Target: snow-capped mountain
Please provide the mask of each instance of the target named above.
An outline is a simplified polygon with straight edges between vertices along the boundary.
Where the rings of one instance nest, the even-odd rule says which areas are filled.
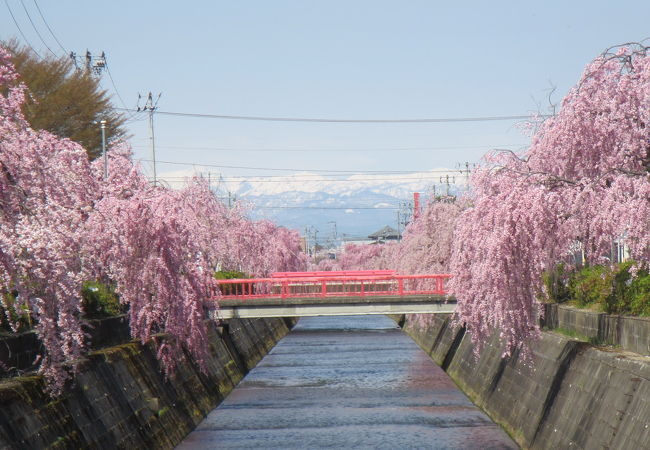
[[[424,199],[432,194],[435,185],[439,192],[446,175],[450,175],[450,180],[460,180],[458,171],[439,169],[434,171],[404,174],[380,174],[374,175],[327,176],[311,173],[303,173],[280,177],[230,178],[221,182],[220,190],[252,204],[255,218],[267,218],[285,226],[302,230],[306,227],[314,227],[321,232],[319,239],[325,240],[333,236],[334,222],[339,237],[345,234],[349,237],[364,237],[387,224],[397,229],[398,211],[403,221],[413,198],[413,192],[420,192]],[[450,192],[455,192],[462,186],[458,184],[450,186]]]
[[[325,241],[333,237],[335,229],[339,238],[363,237],[387,225],[398,229],[398,211],[402,223],[413,201],[413,192],[421,192],[422,202],[433,193],[434,186],[438,193],[445,193],[448,174],[450,185],[449,189],[452,194],[464,188],[465,178],[458,170],[436,169],[417,173],[328,175],[304,172],[285,176],[253,177],[234,177],[212,178],[211,184],[225,202],[242,201],[251,205],[253,219],[267,218],[283,226],[303,231],[307,228],[318,230],[318,241]],[[160,178],[177,179],[181,176],[192,176],[190,172],[163,173]]]

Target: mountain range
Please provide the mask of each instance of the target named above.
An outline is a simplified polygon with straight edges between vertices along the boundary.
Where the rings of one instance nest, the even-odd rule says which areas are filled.
[[[452,194],[464,189],[465,178],[458,170],[436,169],[416,173],[325,175],[314,173],[299,173],[286,176],[242,178],[233,177],[220,180],[217,190],[230,201],[244,201],[251,205],[253,219],[266,218],[286,227],[296,229],[303,233],[308,229],[312,235],[316,229],[318,242],[333,240],[335,236],[347,240],[362,238],[386,225],[402,229],[412,210],[414,192],[421,192],[421,205],[433,194],[435,189],[438,194],[445,193],[448,188]],[[446,184],[448,174],[450,185]],[[398,226],[398,212],[401,222]]]

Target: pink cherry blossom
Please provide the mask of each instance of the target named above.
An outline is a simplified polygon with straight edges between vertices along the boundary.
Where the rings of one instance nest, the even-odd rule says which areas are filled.
[[[85,150],[77,144],[49,133],[31,129],[21,113],[27,92],[4,49],[0,48],[0,117],[0,289],[2,294],[17,293],[18,306],[30,311],[44,349],[39,366],[52,392],[59,394],[85,347],[81,293],[82,282],[93,277],[114,285],[121,302],[127,306],[132,336],[144,342],[156,336],[159,358],[168,374],[188,354],[203,368],[208,348],[205,311],[217,307],[218,293],[213,273],[217,268],[240,269],[257,276],[265,276],[274,271],[303,270],[307,260],[301,252],[299,234],[267,222],[252,222],[241,208],[226,209],[202,179],[191,179],[185,188],[178,191],[150,185],[137,164],[133,164],[128,146],[121,144],[109,149],[108,179],[103,180],[103,161],[88,162]]]
[[[452,255],[452,289],[458,300],[457,316],[459,323],[465,323],[479,349],[497,329],[508,354],[539,333],[538,317],[540,313],[538,296],[542,288],[541,273],[559,262],[572,262],[571,249],[581,248],[588,263],[605,262],[613,240],[624,236],[634,258],[647,264],[650,258],[649,228],[650,224],[650,59],[646,48],[634,46],[601,55],[588,65],[578,85],[567,94],[557,115],[540,124],[533,136],[530,148],[524,155],[494,153],[487,156],[484,165],[472,175],[470,206],[462,215],[457,224]]]

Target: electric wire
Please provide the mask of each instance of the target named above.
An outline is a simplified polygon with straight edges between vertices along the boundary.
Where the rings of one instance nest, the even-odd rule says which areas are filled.
[[[172,116],[202,118],[255,121],[286,122],[330,123],[361,123],[372,124],[405,123],[434,123],[467,122],[505,121],[530,119],[530,115],[491,116],[475,117],[428,118],[396,119],[339,119],[317,118],[291,117],[248,116],[194,113],[163,111],[157,110],[156,114]],[[549,115],[541,115],[538,117],[552,117]]]
[[[380,178],[354,179],[355,178],[339,179],[306,179],[300,178],[292,180],[284,178],[280,180],[274,179],[264,179],[267,178],[275,178],[270,176],[264,178],[260,177],[256,179],[241,177],[228,177],[216,178],[215,183],[221,181],[235,183],[291,183],[342,182],[353,182],[357,183],[364,182],[387,181],[400,181],[407,182],[411,181],[415,182],[419,181],[436,180],[440,179],[439,175],[435,176],[402,177]],[[186,176],[162,176],[163,179],[176,183],[186,182],[192,175]],[[462,178],[469,176],[465,173],[456,173],[452,176]],[[443,173],[454,173],[454,171],[446,171]]]
[[[26,37],[18,23],[9,5],[8,0],[4,0],[7,8],[19,32],[29,47],[36,55],[39,59],[42,59],[41,55],[34,48]]]
[[[112,76],[108,62],[106,57],[104,57],[104,60],[106,71],[109,77],[109,79],[114,89],[117,96],[124,107],[123,109],[127,110],[128,117],[129,119],[133,119],[135,117],[135,113],[131,112],[129,112],[125,102],[120,94],[120,93]]]
[[[286,210],[296,209],[299,210],[307,210],[311,209],[318,210],[399,210],[400,208],[396,206],[386,207],[373,207],[369,206],[355,207],[353,206],[341,207],[299,206],[262,206],[256,205],[255,208],[258,209]]]
[[[50,33],[61,49],[62,49],[63,53],[67,55],[67,51],[58,39],[52,30],[45,18],[36,0],[33,0],[34,3],[42,20],[46,26]]]
[[[254,170],[279,171],[292,172],[312,172],[334,174],[385,174],[411,174],[416,171],[380,170],[375,171],[371,170],[339,170],[317,169],[277,168],[244,166],[224,165],[182,162],[156,160],[156,163],[164,164],[200,167],[209,167],[235,169]],[[453,170],[435,169],[427,172],[449,173],[454,171]],[[135,159],[133,160],[144,162],[154,162],[150,159]]]
[[[34,23],[27,9],[23,0],[20,0],[20,2],[28,18],[28,19],[40,40],[54,57],[58,59],[58,57],[48,45],[43,38]]]
[[[306,153],[319,152],[377,152],[404,151],[416,151],[429,150],[433,151],[444,150],[473,149],[481,149],[488,148],[492,149],[510,147],[521,147],[528,144],[507,144],[505,145],[451,146],[425,147],[404,147],[382,148],[359,148],[337,149],[331,148],[327,149],[311,148],[292,149],[282,148],[245,148],[223,147],[198,147],[176,146],[155,146],[159,149],[186,150],[211,151],[246,152],[302,152]],[[146,145],[132,145],[133,148],[150,148]]]

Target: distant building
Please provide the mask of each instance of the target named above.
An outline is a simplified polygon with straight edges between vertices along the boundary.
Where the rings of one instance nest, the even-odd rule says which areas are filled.
[[[358,245],[367,245],[376,243],[376,241],[367,238],[363,239],[357,238],[353,239],[349,239],[343,238],[341,244],[341,248],[343,248],[347,245],[349,244]]]
[[[394,240],[398,240],[402,237],[399,232],[390,226],[386,226],[381,229],[369,235],[368,238],[376,242],[382,242]]]

